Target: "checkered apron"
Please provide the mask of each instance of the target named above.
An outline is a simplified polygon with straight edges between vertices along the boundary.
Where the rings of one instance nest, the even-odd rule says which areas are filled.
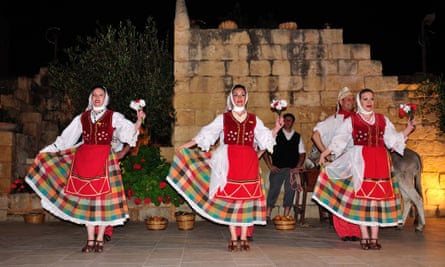
[[[111,189],[111,193],[95,198],[84,198],[66,194],[64,190],[74,156],[78,148],[71,148],[60,152],[42,153],[38,154],[29,170],[25,180],[41,198],[42,207],[61,219],[73,222],[79,224],[104,225],[121,225],[125,223],[129,217],[128,211],[119,164],[115,154],[110,151],[108,158],[108,164]]]
[[[355,224],[373,226],[396,226],[402,222],[401,205],[401,197],[399,189],[399,185],[397,181],[393,179],[393,186],[395,198],[382,200],[359,198],[355,197],[355,193],[353,187],[351,178],[345,179],[330,179],[327,174],[324,168],[322,167],[311,198],[315,200],[322,206],[347,221]]]
[[[229,200],[216,197],[212,199],[209,198],[209,188],[210,170],[209,161],[213,152],[205,152],[195,149],[190,149],[184,148],[176,152],[168,175],[167,180],[184,198],[197,213],[206,218],[214,222],[227,225],[244,226],[248,226],[254,224],[266,224],[265,202],[264,198],[260,198],[244,200]]]

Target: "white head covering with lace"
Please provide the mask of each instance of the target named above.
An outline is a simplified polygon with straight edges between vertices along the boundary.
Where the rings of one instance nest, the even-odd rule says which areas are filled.
[[[248,94],[247,90],[244,85],[239,84],[235,84],[230,91],[229,95],[227,97],[226,111],[231,111],[240,112],[244,110],[245,110],[248,100]],[[237,88],[241,88],[245,91],[246,97],[244,105],[245,106],[239,107],[234,104],[235,102],[233,98],[233,90]]]
[[[92,87],[88,100],[89,100],[86,110],[104,110],[109,103],[109,96],[108,91],[106,87],[101,85],[96,86]],[[105,97],[103,105],[99,107],[95,107],[93,104],[92,94],[95,88],[101,88],[105,93]]]

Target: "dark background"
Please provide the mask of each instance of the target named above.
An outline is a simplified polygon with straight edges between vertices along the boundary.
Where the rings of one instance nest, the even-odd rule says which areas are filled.
[[[321,29],[328,22],[332,28],[343,28],[344,43],[363,44],[371,44],[371,58],[383,62],[383,75],[410,75],[423,72],[422,65],[422,49],[419,43],[423,19],[427,14],[435,13],[435,21],[430,25],[425,25],[424,30],[427,41],[426,52],[427,72],[438,75],[445,73],[444,61],[445,57],[445,1],[414,1],[416,4],[406,4],[397,6],[393,3],[377,4],[373,1],[357,1],[353,4],[349,1],[331,1],[324,3],[320,1],[290,1],[278,0],[262,2],[247,0],[185,0],[190,19],[198,21],[202,28],[216,28],[223,19],[234,19],[243,28],[275,28],[280,22],[295,21],[300,29]],[[93,36],[99,25],[105,26],[110,25],[117,26],[119,22],[129,20],[141,30],[145,24],[147,17],[153,17],[159,31],[159,38],[168,39],[171,46],[172,41],[176,0],[152,1],[128,0],[117,3],[78,0],[69,2],[49,0],[32,2],[17,0],[9,0],[0,2],[0,78],[23,76],[31,76],[38,73],[40,67],[45,65],[61,52],[55,54],[54,34],[58,34],[58,51],[76,44],[76,36]]]

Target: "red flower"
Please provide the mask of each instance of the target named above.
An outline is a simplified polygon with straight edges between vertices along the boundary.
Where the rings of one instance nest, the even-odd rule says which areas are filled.
[[[126,194],[128,198],[131,198],[133,196],[133,192],[132,189],[128,189],[127,192],[127,194]]]
[[[163,197],[162,196],[158,196],[158,200],[161,204],[163,201]]]
[[[159,188],[162,189],[166,187],[167,185],[167,183],[163,181],[162,180],[159,184]]]
[[[134,201],[135,204],[137,205],[141,204],[141,200],[139,198],[135,198]]]
[[[150,204],[151,203],[151,199],[149,198],[145,198],[144,201],[145,204]]]
[[[406,104],[400,104],[399,111],[399,116],[401,117],[405,117],[403,116],[408,115],[408,116],[411,121],[414,117],[414,114],[417,108],[418,107],[414,104],[410,103]]]
[[[133,169],[138,170],[140,170],[142,167],[140,164],[136,163],[134,164],[133,165]]]
[[[145,158],[141,158],[140,161],[141,162],[146,162],[146,159]]]

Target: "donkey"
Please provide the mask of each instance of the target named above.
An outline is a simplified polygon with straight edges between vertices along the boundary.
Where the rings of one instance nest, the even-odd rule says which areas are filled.
[[[390,154],[393,166],[393,174],[398,180],[403,201],[403,223],[397,227],[402,230],[413,203],[416,209],[417,218],[414,221],[418,223],[414,230],[418,232],[422,232],[425,225],[425,219],[422,192],[421,178],[422,168],[422,163],[419,154],[409,148],[405,148],[403,157],[395,152],[390,152]]]
[[[406,147],[405,149],[403,157],[396,152],[390,152],[393,167],[392,172],[393,176],[398,180],[399,186],[403,201],[403,205],[402,224],[397,227],[400,231],[403,228],[413,203],[416,209],[417,213],[415,232],[422,232],[425,225],[425,219],[423,202],[422,193],[421,180],[422,164],[420,156],[414,151]],[[306,161],[306,168],[310,169],[318,166],[320,151],[313,145]]]

